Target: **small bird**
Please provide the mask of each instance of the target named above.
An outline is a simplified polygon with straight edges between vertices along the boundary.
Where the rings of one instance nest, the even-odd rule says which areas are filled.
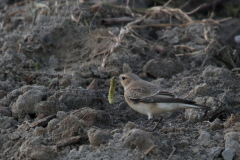
[[[143,80],[138,76],[135,74],[131,73],[127,73],[119,76],[120,81],[124,89],[124,96],[126,101],[131,108],[140,113],[148,116],[148,121],[153,120],[153,116],[157,116],[161,118],[152,130],[153,131],[162,119],[162,117],[168,116],[169,115],[173,112],[180,109],[193,108],[200,109],[209,110],[212,108],[210,107],[196,104],[196,102],[194,101],[177,98],[171,93],[165,91],[161,91],[160,87],[157,85],[147,81]]]

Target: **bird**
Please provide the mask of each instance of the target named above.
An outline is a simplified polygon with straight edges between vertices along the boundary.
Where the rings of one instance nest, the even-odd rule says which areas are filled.
[[[148,121],[154,120],[154,116],[160,117],[159,121],[158,122],[152,130],[156,130],[155,129],[162,119],[164,117],[168,116],[175,111],[181,109],[191,108],[207,110],[211,110],[211,107],[201,105],[197,104],[196,103],[195,101],[178,98],[173,94],[169,92],[161,90],[160,86],[142,79],[137,75],[133,73],[124,73],[126,74],[122,74],[118,77],[124,89],[124,97],[129,106],[136,111],[140,113],[148,116]]]

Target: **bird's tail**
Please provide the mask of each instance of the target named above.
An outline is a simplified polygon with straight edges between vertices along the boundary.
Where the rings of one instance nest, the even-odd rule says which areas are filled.
[[[185,106],[187,106],[189,108],[201,109],[206,110],[211,110],[212,108],[208,106],[201,105],[195,104],[185,104]]]

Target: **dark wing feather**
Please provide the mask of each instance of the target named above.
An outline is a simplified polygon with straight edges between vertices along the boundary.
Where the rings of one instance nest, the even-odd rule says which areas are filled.
[[[194,101],[188,100],[177,98],[172,98],[164,97],[156,95],[157,96],[147,97],[149,98],[137,99],[130,99],[135,103],[141,102],[148,103],[179,103],[192,104],[196,104],[196,102]]]
[[[160,91],[156,94],[158,95],[167,96],[174,98],[175,98],[175,95],[169,92],[164,91]]]

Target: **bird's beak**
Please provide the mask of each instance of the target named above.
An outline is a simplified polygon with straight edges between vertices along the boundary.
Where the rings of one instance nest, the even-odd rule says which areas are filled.
[[[112,77],[116,80],[118,80],[120,78],[116,76]]]

